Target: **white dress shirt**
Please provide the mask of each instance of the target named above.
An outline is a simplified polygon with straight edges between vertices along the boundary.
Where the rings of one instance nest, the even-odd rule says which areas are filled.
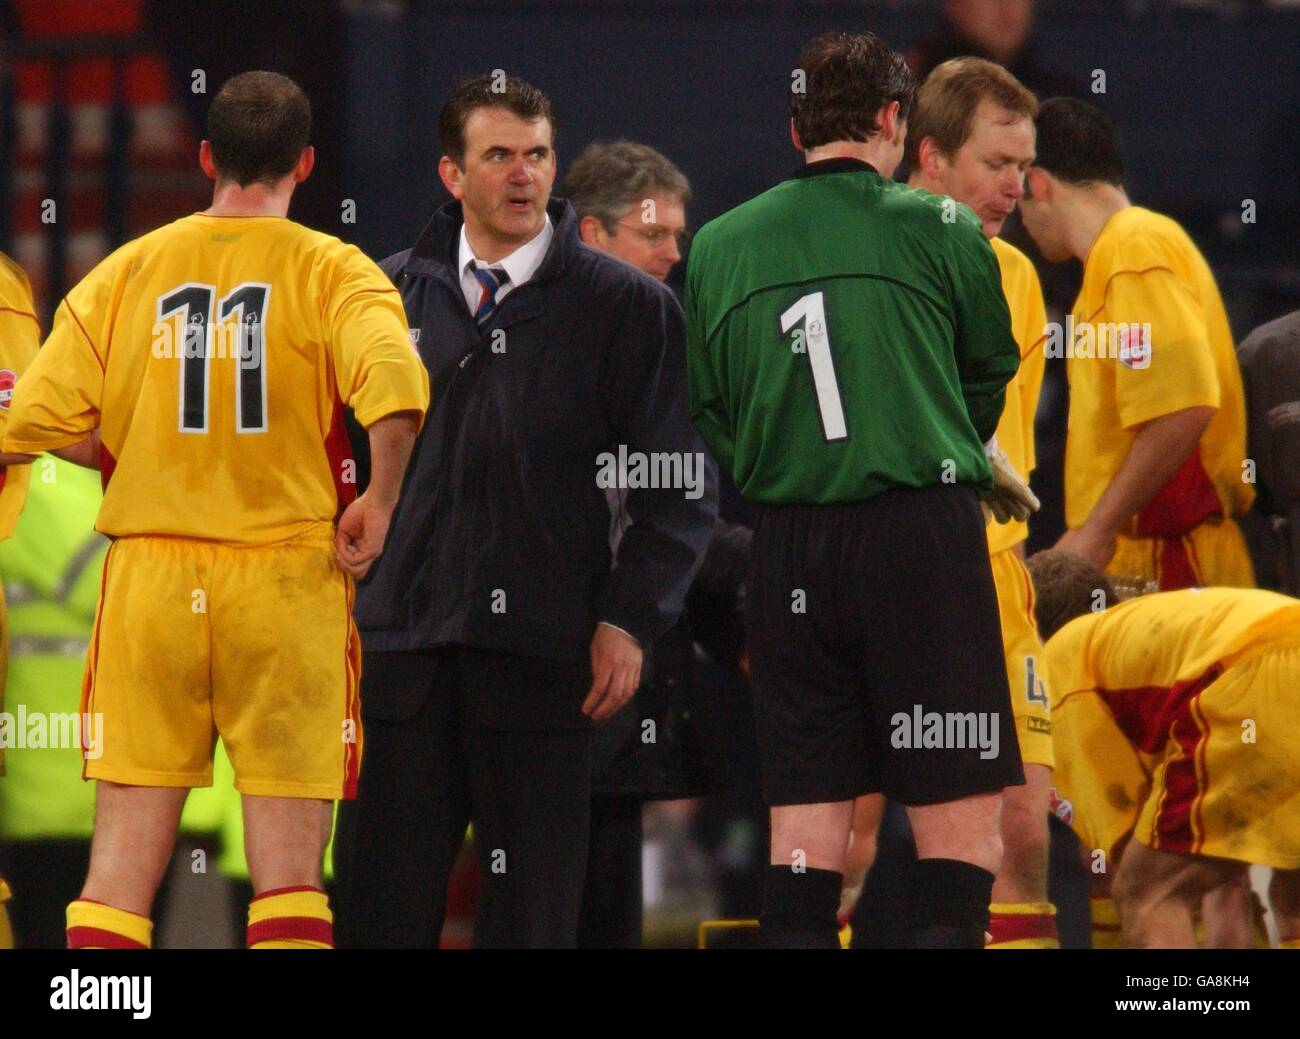
[[[470,245],[463,225],[460,233],[459,268],[460,283],[471,315],[476,313],[484,288],[474,275],[470,265],[474,263],[481,267],[504,268],[509,280],[498,289],[496,297],[498,305],[512,291],[525,283],[533,277],[544,258],[554,234],[553,226],[547,213],[542,229],[529,241],[507,256],[490,264],[478,258]]]

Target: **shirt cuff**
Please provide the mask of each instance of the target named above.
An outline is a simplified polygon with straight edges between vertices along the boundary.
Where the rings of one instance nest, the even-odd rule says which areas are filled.
[[[641,641],[625,629],[613,624],[610,622],[602,620],[598,625],[604,625],[622,633],[636,643],[638,647],[641,647]]]

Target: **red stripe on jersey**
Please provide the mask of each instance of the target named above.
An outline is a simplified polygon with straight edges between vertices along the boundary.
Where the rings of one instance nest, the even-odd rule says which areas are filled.
[[[1050,938],[1060,939],[1054,916],[1050,914],[1011,914],[991,913],[988,929],[994,944],[1021,940]]]
[[[343,511],[357,496],[355,458],[344,419],[345,409],[336,392],[334,407],[329,431],[325,439],[325,447],[338,502],[338,508],[335,515],[337,521]],[[350,482],[344,480],[345,467],[352,477]]]
[[[102,489],[106,490],[113,474],[117,463],[116,459],[113,455],[101,441],[100,448],[100,461],[101,483]]]
[[[250,948],[262,942],[270,941],[307,940],[329,945],[333,945],[332,925],[328,920],[312,917],[274,917],[248,925],[246,938],[247,944]]]
[[[148,949],[147,945],[115,932],[93,927],[79,926],[67,929],[67,948],[74,949],[93,947],[116,949]]]
[[[1101,688],[1096,691],[1110,709],[1117,724],[1130,742],[1147,754],[1154,754],[1162,750],[1170,733],[1170,727],[1187,714],[1191,701],[1222,674],[1223,666],[1217,662],[1198,678],[1176,683],[1171,686],[1153,686],[1114,690]]]
[[[1200,445],[1197,444],[1180,468],[1148,504],[1137,513],[1137,534],[1141,537],[1177,538],[1187,533],[1209,517],[1223,514],[1222,507],[1213,484],[1202,463]]]

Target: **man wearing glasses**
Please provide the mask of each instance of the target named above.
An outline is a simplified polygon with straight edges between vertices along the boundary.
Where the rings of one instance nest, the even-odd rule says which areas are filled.
[[[592,143],[574,162],[564,183],[564,193],[580,218],[579,231],[584,242],[630,264],[663,282],[680,259],[688,239],[685,208],[692,198],[688,180],[672,162],[652,147],[626,140]]]

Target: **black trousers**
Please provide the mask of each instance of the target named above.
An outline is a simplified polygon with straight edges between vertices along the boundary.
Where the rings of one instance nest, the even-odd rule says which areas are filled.
[[[587,858],[591,778],[591,729],[579,708],[590,684],[590,665],[559,663],[460,646],[424,652],[366,653],[363,663],[362,706],[364,741],[357,799],[341,804],[335,846],[336,941],[340,947],[383,948],[438,947],[450,871],[471,820],[482,876],[474,938],[475,947],[574,947]]]
[[[643,926],[642,833],[642,799],[628,796],[597,796],[592,800],[589,853],[578,930],[578,947],[585,949],[633,949],[641,947]]]

